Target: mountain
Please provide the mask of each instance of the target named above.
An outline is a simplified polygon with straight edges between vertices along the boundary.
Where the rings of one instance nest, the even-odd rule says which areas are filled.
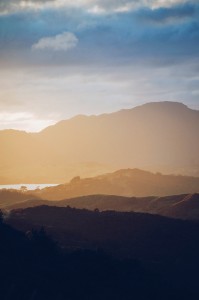
[[[191,194],[199,192],[199,177],[194,177],[171,175],[163,175],[159,173],[154,174],[150,172],[137,169],[123,169],[112,173],[96,176],[98,177],[84,178],[75,177],[68,183],[52,187],[45,188],[34,192],[35,195],[40,198],[50,200],[60,200],[68,198],[99,194],[110,195],[142,197],[155,196],[164,196],[182,194]]]
[[[147,208],[151,202],[158,198],[154,197],[139,198],[133,197],[127,197],[111,195],[91,195],[89,196],[85,196],[69,199],[58,201],[53,201],[41,199],[34,199],[23,201],[15,201],[15,203],[10,203],[5,206],[3,206],[1,198],[0,199],[0,203],[1,207],[7,211],[19,209],[23,209],[27,208],[40,206],[44,205],[48,206],[65,207],[69,206],[73,208],[93,210],[106,211],[110,210],[117,211],[126,212],[130,211],[141,212],[148,212]],[[182,199],[182,195],[179,195],[180,199]]]
[[[9,190],[4,189],[0,190],[0,209],[5,209],[13,205],[25,203],[34,199],[34,200],[38,201],[39,199],[38,197],[30,193],[24,193],[20,191],[14,190]]]
[[[173,203],[173,205],[164,209],[164,215],[166,215],[172,217],[183,219],[186,219],[199,220],[199,194],[193,194],[191,195],[187,195],[184,197],[179,201],[175,203]]]
[[[38,204],[40,205],[44,204],[47,205],[62,206],[60,207],[69,206],[75,208],[82,209],[86,209],[104,211],[134,212],[155,214],[157,215],[166,216],[170,218],[174,218],[188,220],[194,220],[199,221],[199,194],[187,194],[183,195],[175,195],[164,197],[143,197],[145,198],[128,197],[100,195],[87,196],[76,198],[64,200],[56,202],[54,200],[51,204],[51,200],[45,203]]]
[[[122,110],[114,113],[95,116],[78,116],[51,126],[38,133],[29,133],[12,130],[0,131],[0,183],[19,183],[23,182],[30,183],[61,183],[66,182],[75,176],[88,177],[94,176],[123,168],[140,168],[152,171],[199,176],[199,139],[198,135],[199,129],[199,111],[193,110],[180,103],[170,102],[161,102],[157,103],[149,103],[132,109]]]
[[[51,201],[39,199],[34,199],[23,201],[16,201],[16,203],[8,204],[3,208],[7,211],[19,209],[23,209],[27,208],[40,206],[42,205],[60,207],[70,207],[79,209],[83,209],[105,211],[132,212],[147,213],[170,217],[170,218],[174,218],[188,220],[195,220],[199,221],[199,194],[186,194],[184,195],[175,195],[164,197],[143,197],[145,198],[128,197],[109,195],[95,195],[85,196],[69,199],[58,201]],[[0,198],[0,205],[2,206],[1,200]]]
[[[93,210],[98,209],[101,211],[111,210],[124,212],[127,211],[141,212],[161,215],[175,218],[199,220],[199,178],[184,176],[154,174],[150,172],[137,169],[126,169],[90,178],[85,178],[75,177],[69,183],[32,191],[0,190],[0,208],[10,211],[14,209],[32,207],[43,205],[63,207],[68,206],[83,209]]]

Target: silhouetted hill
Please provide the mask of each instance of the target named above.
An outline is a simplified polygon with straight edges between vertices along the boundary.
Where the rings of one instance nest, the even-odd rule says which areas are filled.
[[[65,207],[69,206],[74,208],[85,209],[93,210],[98,209],[101,211],[105,211],[109,210],[125,212],[131,211],[144,212],[148,211],[149,204],[151,203],[153,199],[156,199],[156,197],[137,198],[133,197],[126,197],[110,195],[92,195],[88,196],[85,196],[69,199],[58,201],[52,201],[48,200],[36,199],[29,200],[22,202],[17,202],[13,204],[9,205],[5,207],[8,211],[12,210],[29,208],[43,205],[61,207]]]
[[[187,220],[199,220],[199,194],[187,194],[183,195],[178,195],[163,197],[146,197],[142,198],[130,197],[126,197],[110,195],[96,195],[86,196],[69,199],[58,201],[50,201],[39,199],[34,199],[21,202],[6,206],[5,208],[9,211],[15,209],[23,209],[31,207],[35,207],[43,205],[61,207],[67,207],[69,206],[73,208],[94,210],[98,209],[100,211],[109,211],[107,210],[122,212],[138,212],[147,213],[165,216],[172,218],[175,218]]]
[[[176,203],[173,203],[173,205],[167,208],[164,213],[166,215],[177,218],[186,219],[199,220],[199,194],[191,194],[193,195],[188,195]]]
[[[164,175],[157,173],[155,174],[137,169],[126,169],[124,170],[120,170],[113,173],[106,174],[91,178],[82,178],[76,177],[66,184],[46,188],[34,193],[39,197],[49,200],[60,200],[68,198],[90,195],[102,194],[107,195],[132,196],[140,197],[173,195],[190,193],[190,194],[199,192],[199,178],[186,176]]]
[[[97,209],[100,211],[106,211],[108,210],[124,212],[140,212],[160,215],[175,218],[191,220],[199,220],[199,194],[184,194],[159,197],[154,196],[146,197],[128,197],[113,195],[91,195],[72,198],[58,201],[58,200],[55,201],[42,199],[31,194],[31,192],[22,192],[14,190],[2,190],[0,193],[0,208],[9,211],[15,209],[34,207],[44,205],[51,206],[64,207],[69,206],[74,208],[94,210]]]
[[[99,195],[87,196],[76,198],[68,199],[60,201],[48,201],[44,202],[35,200],[34,202],[34,206],[44,205],[53,206],[59,206],[61,207],[68,206],[80,209],[87,209],[92,210],[99,209],[99,211],[108,211],[108,210],[124,212],[134,212],[147,213],[165,216],[172,218],[175,218],[189,220],[199,220],[199,194],[186,194],[184,195],[176,195],[164,197],[146,197],[142,198],[130,197],[126,197],[106,195]],[[28,200],[26,207],[30,207],[30,203]]]
[[[147,289],[154,290],[147,281],[146,278],[154,273],[149,270],[145,271],[141,264],[131,261],[123,261],[115,260],[101,252],[84,251],[65,253],[60,251],[43,230],[29,232],[26,236],[10,227],[4,224],[0,223],[0,268],[1,266],[0,279],[1,283],[0,296],[1,300],[25,300],[30,299],[41,300],[45,299],[52,300],[58,300],[69,299],[74,300],[85,299],[96,299],[100,300],[105,299],[107,295],[109,299],[120,299],[121,295],[123,299],[138,295],[140,285]],[[133,287],[129,282],[134,279]]]
[[[151,103],[140,106],[133,109],[125,110],[110,114],[106,114],[98,116],[78,116],[49,127],[39,133],[34,134],[14,131],[0,131],[0,142],[1,146],[0,153],[0,183],[18,183],[22,182],[55,183],[65,182],[77,175],[84,177],[96,176],[96,175],[122,168],[138,168],[169,173],[192,175],[199,175],[199,140],[198,136],[199,128],[199,111],[192,110],[180,103],[168,102],[162,102],[158,103]]]
[[[199,223],[193,223],[186,221],[171,219],[155,215],[135,213],[127,213],[108,211],[104,212],[73,209],[69,207],[64,208],[58,207],[41,206],[29,209],[12,211],[7,221],[20,230],[26,231],[32,228],[37,229],[44,226],[49,234],[63,246],[67,248],[76,248],[93,249],[101,248],[105,251],[116,256],[123,257],[130,257],[136,259],[165,262],[174,262],[177,260],[192,264],[198,256],[199,246],[199,237],[198,233],[199,227]]]
[[[147,300],[159,299],[164,300],[198,299],[199,295],[198,288],[198,268],[199,264],[198,253],[199,244],[198,237],[198,224],[171,221],[169,228],[169,220],[154,217],[147,231],[145,224],[149,226],[149,221],[145,215],[124,215],[115,215],[109,212],[93,218],[96,213],[66,209],[62,210],[70,227],[71,233],[68,250],[59,248],[46,233],[44,229],[30,230],[25,235],[7,225],[0,222],[0,280],[1,284],[0,295],[1,300],[45,300],[61,300],[65,299],[76,300],[86,300],[91,299],[102,300],[106,299],[113,300],[128,300],[132,299]],[[117,259],[100,250],[92,251],[84,248],[93,239],[93,233],[97,228],[95,240],[105,248],[113,248],[121,243],[129,247],[125,252],[131,251],[131,256],[136,257],[137,249],[141,247],[140,257],[145,257],[146,250],[145,246],[150,245],[147,260],[123,259]],[[80,241],[83,247],[73,251],[73,244],[78,239],[76,232],[81,228],[73,225],[79,218],[82,228],[82,233]],[[106,228],[108,220],[113,221],[113,226],[120,227],[119,232],[115,231],[111,239],[112,245],[106,238],[113,230],[112,226],[107,233]],[[18,213],[17,218],[21,217],[26,223],[26,217],[32,215],[30,221],[35,214],[30,212]],[[138,244],[132,252],[132,243],[126,244],[127,238],[133,234],[133,241]],[[172,226],[174,230],[172,236],[173,246],[170,242],[163,252],[166,241],[170,238]],[[127,227],[127,223],[133,230],[122,237],[122,233]],[[83,244],[85,229],[90,240]],[[134,233],[136,229],[132,224],[137,226],[137,232],[142,235],[137,239]],[[39,218],[41,217],[41,213],[45,211],[45,207],[41,207],[36,210],[40,210]],[[44,221],[47,221],[51,214],[48,210]],[[168,250],[168,260],[164,262],[164,255]],[[87,231],[88,224],[93,224],[95,228],[90,227]],[[162,244],[161,234],[166,239]],[[106,232],[103,239],[102,232]],[[169,229],[166,233],[165,226]],[[158,238],[157,243],[153,241]],[[153,259],[157,253],[155,261]],[[190,239],[188,236],[191,231]]]

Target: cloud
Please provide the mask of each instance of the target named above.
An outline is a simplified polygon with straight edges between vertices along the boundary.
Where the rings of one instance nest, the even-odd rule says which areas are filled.
[[[1,52],[0,63],[0,67],[7,65],[58,65],[77,66],[93,64],[97,66],[107,66],[111,64],[125,64],[132,65],[138,61],[143,61],[148,62],[153,61],[155,65],[162,63],[163,65],[167,63],[173,64],[194,59],[198,60],[199,46],[199,5],[194,5],[189,3],[165,8],[148,9],[144,7],[135,11],[111,13],[109,14],[93,14],[81,9],[45,9],[41,11],[32,11],[16,13],[11,15],[0,16],[0,46]],[[78,46],[72,51],[66,51],[75,47],[78,42]],[[34,51],[30,51],[31,47]],[[56,52],[56,56],[52,54]]]
[[[0,14],[7,14],[23,10],[30,9],[41,9],[45,4],[50,3],[56,2],[56,0],[33,0],[35,1],[29,0],[0,0]]]
[[[157,24],[164,23],[177,23],[181,21],[185,21],[189,18],[190,19],[196,17],[197,19],[199,11],[198,6],[191,4],[188,3],[183,5],[178,5],[171,7],[162,7],[154,9],[145,8],[141,9],[137,12],[137,17],[140,18],[140,21],[152,22]]]
[[[67,0],[0,0],[0,13],[7,14],[12,13],[18,11],[22,11],[31,9],[36,10],[41,10],[45,8],[50,8],[54,9],[59,8],[77,8],[84,9],[90,12],[96,13],[100,13],[124,11],[128,11],[140,8],[141,7],[147,7],[152,9],[162,7],[170,7],[177,4],[184,4],[186,0],[79,0],[75,1]],[[197,3],[197,0],[192,0],[191,3]]]
[[[199,3],[192,1],[180,3],[176,1],[150,0],[129,1],[125,0],[78,0],[74,2],[68,0],[42,1],[22,1],[5,1],[0,0],[0,4],[12,3],[16,7],[20,3],[21,10],[0,16],[0,80],[1,84],[0,97],[0,110],[9,113],[25,111],[33,113],[40,120],[59,120],[80,113],[97,113],[130,107],[148,101],[174,100],[186,103],[198,108],[199,60]],[[13,127],[18,128],[18,124],[11,123]],[[12,122],[28,122],[21,120]],[[137,4],[141,5],[135,9]]]
[[[71,64],[78,65],[93,63],[100,65],[109,63],[121,63],[121,60],[125,60],[127,64],[135,62],[140,58],[142,61],[151,59],[162,59],[164,64],[166,61],[174,63],[178,60],[186,60],[198,58],[199,44],[199,5],[184,4],[178,5],[167,8],[154,8],[156,9],[143,8],[128,12],[121,12],[109,14],[100,14],[94,15],[81,9],[45,9],[41,11],[23,12],[13,14],[0,17],[0,46],[1,52],[0,65],[7,63],[43,65],[49,64],[52,65],[66,65]],[[80,41],[75,51],[70,51],[65,55],[66,50],[73,48],[77,45],[78,41]],[[35,50],[48,50],[46,51],[30,51],[31,48]],[[51,56],[54,51],[58,52],[55,56]]]
[[[64,32],[62,33],[52,37],[45,37],[41,38],[38,42],[32,45],[32,49],[35,50],[43,50],[62,51],[66,51],[73,48],[77,46],[78,40],[78,39],[73,33],[69,32]]]

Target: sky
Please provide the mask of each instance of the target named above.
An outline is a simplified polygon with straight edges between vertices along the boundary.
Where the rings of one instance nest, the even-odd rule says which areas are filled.
[[[28,131],[37,131],[60,120],[66,119],[78,114],[84,114],[89,115],[113,112],[125,108],[131,108],[148,102],[161,101],[174,101],[181,102],[194,109],[199,109],[199,1],[169,0],[64,0],[23,0],[0,0],[0,129],[6,129],[10,128]]]

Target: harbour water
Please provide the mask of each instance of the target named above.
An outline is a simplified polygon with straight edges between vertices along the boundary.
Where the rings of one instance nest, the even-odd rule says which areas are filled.
[[[21,184],[5,185],[0,185],[0,189],[14,189],[19,190],[22,188],[20,187],[25,187],[29,190],[34,190],[38,188],[41,189],[47,187],[53,186],[57,186],[59,184],[27,184],[21,183]]]

